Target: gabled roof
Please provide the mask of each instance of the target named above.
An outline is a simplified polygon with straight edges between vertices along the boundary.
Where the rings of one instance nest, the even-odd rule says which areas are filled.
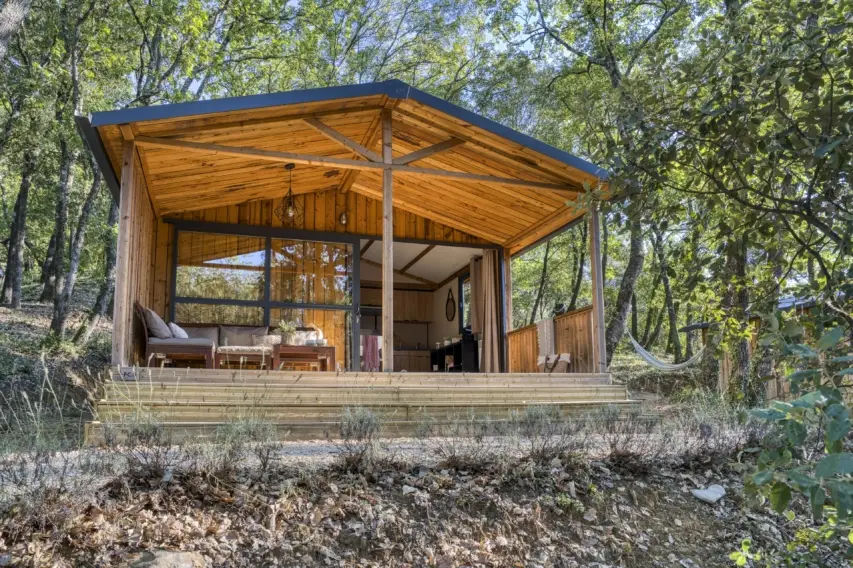
[[[443,143],[448,145],[438,153],[424,155],[412,165],[401,165],[394,178],[395,206],[501,244],[524,240],[527,244],[566,224],[581,212],[568,213],[566,203],[583,191],[584,184],[595,185],[609,177],[606,171],[582,159],[398,81],[391,81],[144,107],[96,113],[88,120],[78,116],[78,125],[114,193],[118,195],[123,141],[135,137],[151,200],[158,216],[230,203],[278,197],[286,190],[281,162],[270,161],[270,155],[296,154],[324,158],[323,163],[297,163],[293,180],[295,192],[307,193],[332,189],[357,192],[380,200],[382,171],[367,159],[352,170],[352,161],[365,158],[334,139],[334,132],[356,143],[369,153],[381,153],[379,116],[382,109],[392,110],[394,158]],[[441,170],[459,176],[432,178],[423,173]],[[221,148],[255,151],[244,156]],[[495,183],[495,178],[525,183]]]

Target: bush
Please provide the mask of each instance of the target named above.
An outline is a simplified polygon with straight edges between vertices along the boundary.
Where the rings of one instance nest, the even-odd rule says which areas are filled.
[[[482,470],[493,464],[497,460],[505,456],[509,445],[505,437],[506,428],[499,422],[486,415],[477,414],[472,408],[463,414],[452,415],[442,422],[426,416],[421,421],[416,432],[416,437],[421,447],[425,452],[436,456],[442,466],[455,469]]]
[[[548,462],[557,457],[562,457],[568,454],[581,453],[589,450],[589,434],[585,418],[563,417],[559,407],[550,405],[532,405],[527,407],[524,412],[515,416],[514,423],[520,436],[527,444],[527,455],[536,462]]]
[[[340,439],[338,446],[339,454],[343,468],[348,471],[360,471],[370,467],[373,463],[377,443],[382,426],[379,418],[372,410],[362,407],[345,407],[339,423]]]

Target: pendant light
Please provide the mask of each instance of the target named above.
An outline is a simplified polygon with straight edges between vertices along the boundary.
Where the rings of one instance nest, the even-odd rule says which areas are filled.
[[[282,222],[283,226],[302,228],[304,216],[304,205],[294,198],[292,186],[292,177],[295,164],[289,163],[283,167],[288,171],[289,175],[288,191],[284,197],[278,203],[274,211],[276,215]]]

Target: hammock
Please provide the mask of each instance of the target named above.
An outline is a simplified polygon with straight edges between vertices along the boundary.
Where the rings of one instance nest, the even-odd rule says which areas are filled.
[[[706,346],[704,346],[688,360],[677,364],[663,362],[656,358],[639,344],[631,335],[627,330],[626,334],[630,340],[636,352],[650,365],[664,372],[674,372],[682,370],[686,368],[700,360]]]

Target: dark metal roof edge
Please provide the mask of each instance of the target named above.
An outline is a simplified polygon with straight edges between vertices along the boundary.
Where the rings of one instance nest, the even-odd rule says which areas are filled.
[[[269,107],[384,94],[398,98],[405,98],[405,88],[402,93],[394,90],[399,88],[398,82],[388,81],[373,83],[327,87],[263,94],[241,96],[180,103],[156,105],[92,113],[91,122],[94,127],[143,121],[185,117],[204,114],[255,109]]]
[[[392,98],[414,100],[559,161],[603,180],[609,179],[609,172],[585,160],[463,108],[415,88],[400,80],[393,79],[382,82],[319,88],[180,103],[148,106],[92,113],[91,126],[96,127],[142,121],[175,118],[204,114],[255,109],[260,108],[384,94]]]
[[[84,142],[92,153],[94,158],[100,169],[105,181],[117,203],[120,201],[120,184],[113,168],[112,164],[107,156],[106,151],[98,131],[92,127],[88,118],[79,116],[75,116],[75,123],[80,134]]]

